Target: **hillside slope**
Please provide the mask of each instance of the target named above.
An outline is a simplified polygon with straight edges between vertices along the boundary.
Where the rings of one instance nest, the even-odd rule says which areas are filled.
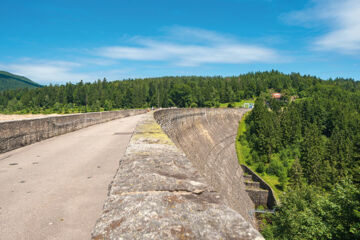
[[[41,87],[41,85],[32,81],[29,79],[25,77],[17,75],[12,74],[8,72],[2,71],[0,71],[0,91],[11,89],[24,88],[28,88]]]

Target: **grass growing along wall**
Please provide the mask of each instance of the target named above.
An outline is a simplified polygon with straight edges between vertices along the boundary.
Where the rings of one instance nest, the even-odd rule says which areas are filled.
[[[254,104],[255,100],[253,99],[245,99],[243,100],[239,101],[241,102],[234,102],[230,104],[233,104],[233,107],[244,107],[242,106],[246,103],[249,103]],[[227,108],[230,103],[221,103],[219,107],[222,108]]]
[[[256,172],[257,165],[255,163],[251,165],[246,161],[247,159],[251,158],[251,154],[250,153],[251,149],[248,142],[244,136],[247,129],[246,123],[245,121],[246,117],[251,113],[247,112],[242,118],[239,123],[238,131],[235,144],[238,160],[240,164],[243,164],[250,168],[252,171]],[[279,197],[279,195],[283,192],[276,186],[280,184],[279,183],[278,177],[273,175],[268,175],[266,172],[260,173],[257,172],[258,176],[259,174],[263,180],[274,190],[275,197],[278,201]]]

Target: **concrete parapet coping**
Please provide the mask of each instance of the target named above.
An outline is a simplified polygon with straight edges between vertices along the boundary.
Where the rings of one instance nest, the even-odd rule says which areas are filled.
[[[124,117],[145,113],[147,111],[141,109],[137,110],[126,110],[103,112],[97,112],[78,114],[73,114],[30,119],[8,121],[0,122],[0,153],[2,153],[24,146],[46,139],[77,130],[96,124]]]
[[[259,240],[263,238],[259,232],[236,211],[227,205],[224,197],[206,181],[202,174],[185,155],[163,131],[160,125],[156,123],[152,113],[147,113],[138,124],[126,150],[125,155],[121,158],[119,168],[109,188],[108,197],[104,205],[103,213],[97,222],[92,233],[92,240],[107,239],[255,239]]]

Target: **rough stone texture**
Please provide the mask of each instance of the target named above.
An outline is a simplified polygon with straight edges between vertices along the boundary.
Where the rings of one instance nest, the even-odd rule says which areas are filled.
[[[256,207],[261,206],[267,206],[267,203],[269,192],[270,191],[259,188],[247,188],[246,191],[251,199],[255,205]]]
[[[31,119],[16,121],[0,122],[0,153],[2,153],[52,137],[73,131],[96,124],[124,117],[145,113],[147,110],[123,110],[119,111],[102,112],[79,114],[75,114],[36,119]]]
[[[251,198],[255,204],[257,206],[261,205],[266,206],[270,209],[273,209],[277,204],[273,189],[259,176],[253,171],[245,165],[241,165],[242,168],[245,173],[249,175],[245,176],[244,175],[245,181],[253,181],[258,183],[260,188],[265,190],[269,193],[266,194],[262,191],[256,191],[253,189],[249,189],[249,191],[247,190],[248,193]]]
[[[239,121],[249,109],[165,109],[154,113],[155,118],[175,144],[184,151],[186,155],[205,178],[209,185],[223,196],[226,204],[227,205],[238,212],[248,221],[255,225],[255,221],[248,212],[256,208],[246,192],[245,188],[242,169],[238,162],[235,149],[235,140],[237,133]]]
[[[247,188],[260,188],[260,184],[261,183],[252,181],[248,181],[244,180],[246,181],[244,182]]]
[[[98,220],[92,233],[92,240],[107,239],[264,239],[237,211],[229,207],[226,200],[221,193],[208,183],[201,173],[185,155],[168,137],[156,122],[150,112],[138,125],[131,139],[125,154],[120,161],[120,166],[110,186],[108,198],[105,203],[103,213]]]

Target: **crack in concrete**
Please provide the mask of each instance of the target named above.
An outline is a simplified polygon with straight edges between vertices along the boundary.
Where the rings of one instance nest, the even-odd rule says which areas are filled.
[[[197,189],[192,191],[184,189],[181,189],[177,190],[160,190],[144,191],[126,192],[124,192],[118,195],[125,196],[141,194],[157,194],[168,193],[172,193],[176,195],[192,195],[190,194],[200,195],[205,192],[205,190],[199,189]],[[214,191],[209,191],[212,192]]]

